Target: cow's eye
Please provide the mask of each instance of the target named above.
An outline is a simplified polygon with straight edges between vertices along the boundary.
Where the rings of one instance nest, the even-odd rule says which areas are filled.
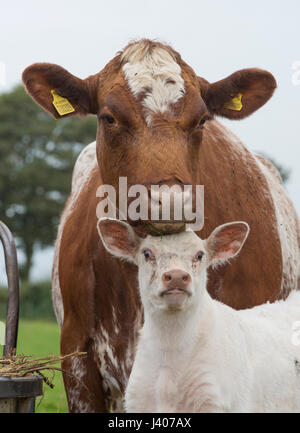
[[[152,251],[148,249],[145,249],[143,252],[143,254],[145,258],[146,261],[153,260],[155,259],[155,257]]]
[[[199,128],[202,128],[204,125],[206,121],[211,120],[211,116],[207,115],[206,115],[202,117],[198,125]]]
[[[100,117],[105,120],[107,123],[111,125],[111,124],[115,123],[115,119],[110,115],[104,115]]]
[[[204,253],[202,251],[198,251],[195,255],[193,261],[196,262],[201,261],[203,257]]]

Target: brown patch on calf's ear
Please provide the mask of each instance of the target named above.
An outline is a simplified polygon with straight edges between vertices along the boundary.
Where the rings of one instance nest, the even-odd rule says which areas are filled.
[[[101,218],[98,222],[98,231],[104,246],[112,255],[128,259],[131,261],[135,262],[134,258],[137,250],[138,249],[139,239],[134,232],[130,225],[122,221],[117,220],[109,218]]]
[[[211,84],[199,76],[199,82],[201,95],[205,102],[209,111],[213,114],[219,115],[231,119],[241,119],[248,116],[265,104],[271,97],[276,87],[276,81],[272,74],[264,70],[251,68],[238,71],[224,79]]]
[[[216,261],[225,261],[237,255],[240,251],[244,243],[248,236],[250,229],[247,223],[243,222],[235,222],[222,225],[216,228],[211,234],[207,240],[207,248],[209,256],[211,262]]]
[[[98,75],[91,76],[84,80],[76,77],[63,68],[55,64],[43,63],[37,63],[30,66],[24,70],[22,77],[26,89],[29,94],[42,108],[50,113],[55,119],[76,115],[97,114],[97,87]],[[64,115],[62,111],[53,106],[54,94],[66,99],[66,103],[75,109],[70,111]]]

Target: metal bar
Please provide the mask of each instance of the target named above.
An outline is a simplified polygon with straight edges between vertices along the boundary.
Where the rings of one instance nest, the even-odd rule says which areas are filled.
[[[5,261],[8,284],[8,299],[6,319],[5,344],[4,346],[3,355],[5,357],[9,356],[12,351],[16,349],[18,329],[19,309],[19,279],[17,255],[14,239],[9,229],[4,223],[0,221],[0,238],[4,249]]]

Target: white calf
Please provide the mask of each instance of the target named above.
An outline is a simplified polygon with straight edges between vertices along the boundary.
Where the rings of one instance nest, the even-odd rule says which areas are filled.
[[[109,219],[101,219],[99,225],[99,233],[107,250],[115,256],[124,258],[137,264],[139,269],[139,285],[145,320],[141,333],[134,363],[125,396],[125,407],[128,412],[269,412],[300,411],[300,292],[292,292],[287,300],[261,306],[246,310],[237,311],[211,298],[206,290],[207,268],[221,263],[237,255],[240,251],[248,235],[249,228],[246,223],[240,222],[225,224],[215,229],[208,239],[204,241],[191,232],[159,237],[138,238],[127,223]]]

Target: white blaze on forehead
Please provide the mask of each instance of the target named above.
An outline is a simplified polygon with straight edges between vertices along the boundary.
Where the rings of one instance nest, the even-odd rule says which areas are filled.
[[[142,103],[147,111],[146,118],[148,126],[151,122],[151,113],[162,112],[169,110],[171,104],[175,103],[185,94],[184,81],[181,75],[181,69],[173,56],[165,49],[161,47],[155,47],[151,49],[147,41],[141,41],[128,47],[122,54],[122,59],[125,63],[122,69],[131,91],[136,98],[144,94]]]

